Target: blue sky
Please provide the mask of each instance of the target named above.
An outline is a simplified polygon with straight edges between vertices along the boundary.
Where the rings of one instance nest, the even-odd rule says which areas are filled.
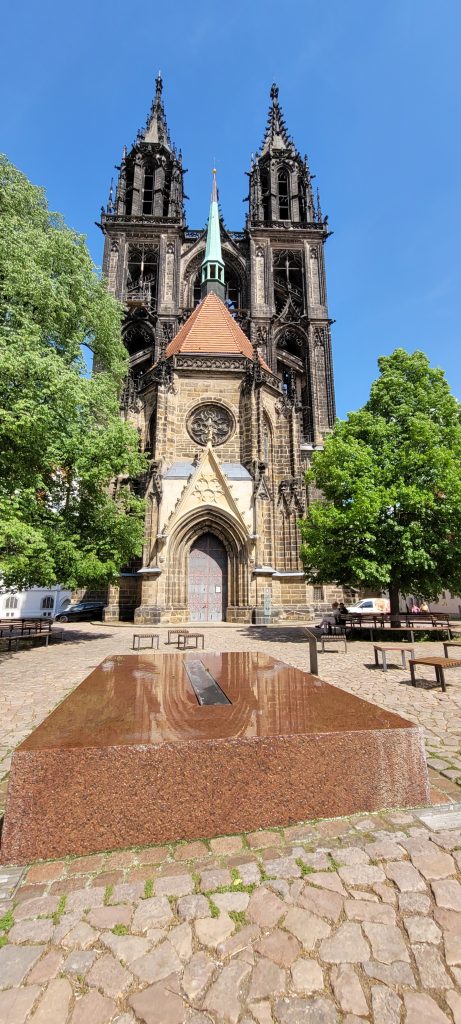
[[[185,156],[188,226],[203,227],[207,217],[211,166],[217,164],[221,205],[228,228],[242,229],[250,154],[260,145],[266,119],[271,81],[277,82],[288,129],[302,154],[307,152],[334,233],[327,243],[328,288],[333,337],[338,414],[342,416],[366,401],[378,356],[398,346],[423,349],[434,364],[442,366],[455,393],[461,398],[459,363],[461,194],[460,189],[461,138],[459,133],[461,10],[460,0],[316,0],[233,0],[232,4],[191,3],[186,0],[129,3],[81,0],[77,4],[24,0],[22,4],[8,4],[2,15],[3,44],[0,77],[2,100],[0,147],[33,181],[46,187],[50,207],[62,211],[68,223],[86,235],[96,264],[102,259],[102,236],[94,224],[124,143],[130,144],[148,114],[158,68],[163,72],[166,113],[172,137]]]

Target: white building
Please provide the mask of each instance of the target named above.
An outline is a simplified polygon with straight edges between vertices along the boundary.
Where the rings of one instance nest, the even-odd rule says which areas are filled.
[[[60,585],[50,588],[44,588],[36,587],[24,590],[5,590],[0,592],[0,619],[43,618],[49,618],[53,619],[61,612],[70,606],[71,600],[71,590],[63,589]]]

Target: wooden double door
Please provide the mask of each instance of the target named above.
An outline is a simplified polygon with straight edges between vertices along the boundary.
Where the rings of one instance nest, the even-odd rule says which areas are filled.
[[[192,621],[224,621],[227,604],[228,578],[228,556],[224,545],[218,537],[210,531],[201,535],[191,548],[189,555],[189,616]]]

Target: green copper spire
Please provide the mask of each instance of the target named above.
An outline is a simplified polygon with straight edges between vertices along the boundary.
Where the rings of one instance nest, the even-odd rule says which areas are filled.
[[[216,177],[216,169],[213,169],[212,189],[207,232],[207,238],[205,254],[201,269],[201,290],[202,298],[212,292],[224,301],[225,297],[224,264],[222,257],[218,201]]]

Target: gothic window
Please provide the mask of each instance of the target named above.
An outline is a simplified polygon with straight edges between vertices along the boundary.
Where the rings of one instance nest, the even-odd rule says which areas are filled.
[[[285,329],[282,335],[277,342],[277,347],[283,350],[289,354],[299,359],[302,359],[302,349],[301,340],[294,330],[290,329]]]
[[[278,189],[279,211],[279,220],[290,220],[290,206],[289,183],[289,176],[288,171],[283,167],[278,174]]]
[[[158,248],[147,246],[130,246],[128,257],[127,290],[127,299],[128,305],[136,305],[143,306],[155,310],[157,303],[158,269]]]
[[[274,279],[274,301],[277,315],[281,315],[291,305],[293,311],[299,314],[303,312],[304,304],[303,277],[303,253],[299,250],[293,251],[281,250],[275,252],[273,257]]]
[[[270,196],[271,192],[270,185],[270,175],[267,167],[261,167],[260,175],[261,191],[263,214],[263,220],[267,222],[271,221],[271,215]]]
[[[268,472],[271,473],[272,469],[272,430],[268,416],[264,413],[263,424],[263,461],[265,462]]]
[[[155,451],[156,431],[156,427],[157,413],[155,406],[149,420],[148,429],[148,433],[146,449],[148,451],[153,455]]]
[[[194,308],[201,300],[201,281],[200,272],[196,276],[194,283],[193,296],[193,302]]]
[[[169,213],[169,208],[171,188],[171,167],[165,170],[164,184],[163,193],[163,217],[168,217]]]
[[[126,215],[131,215],[132,211],[133,190],[134,170],[133,163],[127,165],[126,169],[125,200],[125,209]]]
[[[298,178],[298,193],[299,215],[300,222],[306,222],[307,218],[306,213],[306,201],[304,183],[301,174]]]
[[[51,596],[47,596],[42,599],[41,604],[41,608],[42,610],[47,609],[53,609],[54,605],[54,598]]]
[[[12,595],[11,595],[6,599],[5,604],[5,608],[8,609],[16,609],[18,606],[18,598]]]
[[[153,167],[150,163],[145,169],[143,196],[143,214],[149,215],[153,213],[154,175],[154,171]]]
[[[241,283],[237,274],[231,269],[231,268],[227,267],[225,277],[227,288],[227,303],[230,308],[234,309],[238,309],[242,307]]]

